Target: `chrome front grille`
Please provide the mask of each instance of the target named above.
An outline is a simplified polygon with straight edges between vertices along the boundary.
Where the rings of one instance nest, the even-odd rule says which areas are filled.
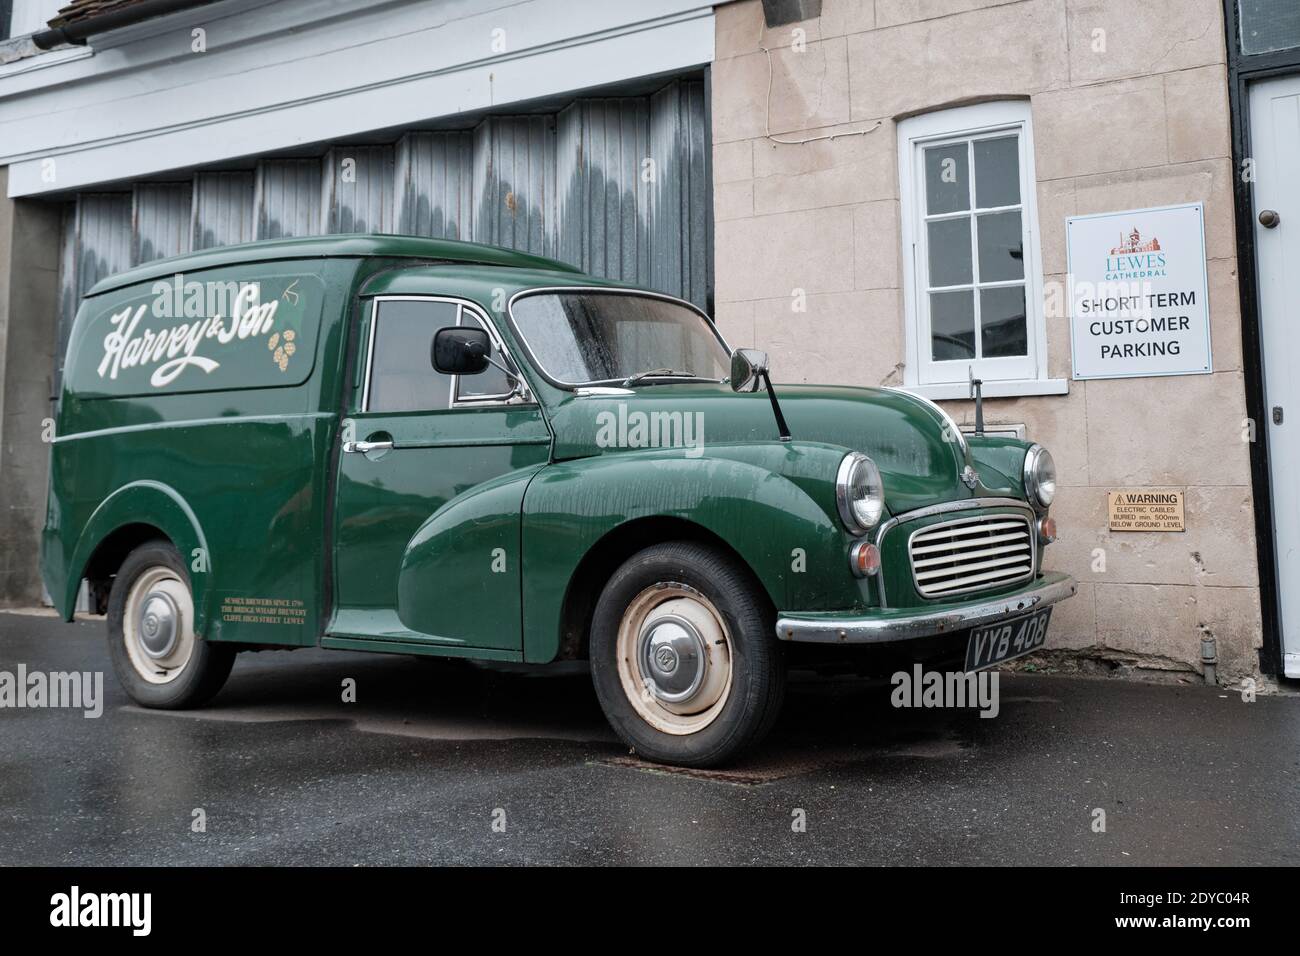
[[[935,598],[1007,586],[1030,578],[1034,575],[1035,554],[1030,522],[1026,516],[1012,513],[1001,513],[959,519],[929,526],[913,533],[909,540],[909,553],[915,583],[919,593],[926,598]]]

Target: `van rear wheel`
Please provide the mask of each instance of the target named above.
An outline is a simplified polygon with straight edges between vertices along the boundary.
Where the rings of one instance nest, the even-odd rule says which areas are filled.
[[[232,645],[211,643],[200,639],[194,629],[194,603],[188,575],[181,555],[169,541],[155,540],[135,548],[123,563],[114,580],[107,612],[109,651],[119,681],[136,702],[150,708],[177,709],[202,705],[218,692],[224,684],[234,663],[235,649]]]
[[[692,767],[717,767],[743,754],[765,736],[779,712],[784,690],[784,667],[765,596],[744,568],[718,549],[683,540],[652,546],[633,556],[614,573],[597,601],[591,632],[590,663],[597,696],[613,728],[632,750],[650,760]]]

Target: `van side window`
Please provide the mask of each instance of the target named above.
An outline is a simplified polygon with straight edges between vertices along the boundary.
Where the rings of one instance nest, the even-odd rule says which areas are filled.
[[[472,401],[487,398],[498,398],[508,395],[511,390],[511,382],[504,372],[491,364],[481,374],[470,376],[459,376],[457,384],[457,401]],[[462,309],[461,322],[462,326],[486,328],[483,320],[468,309]],[[494,362],[511,367],[512,363],[502,355],[495,342],[492,342],[490,356]]]
[[[450,405],[451,378],[433,368],[430,356],[432,340],[438,329],[457,325],[458,306],[453,302],[392,299],[379,301],[372,338],[367,407],[367,411],[396,412],[445,409]]]

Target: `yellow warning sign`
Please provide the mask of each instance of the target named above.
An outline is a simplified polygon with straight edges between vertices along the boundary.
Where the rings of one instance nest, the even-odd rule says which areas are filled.
[[[1108,493],[1109,530],[1116,531],[1159,532],[1185,532],[1184,492],[1176,490],[1161,490],[1141,489],[1137,490],[1116,490]]]

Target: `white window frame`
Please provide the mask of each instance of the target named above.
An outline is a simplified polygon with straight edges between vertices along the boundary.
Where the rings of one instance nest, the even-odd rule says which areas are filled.
[[[992,397],[1067,393],[1068,381],[1048,378],[1046,328],[1043,304],[1042,277],[1030,103],[1026,100],[988,102],[929,113],[905,119],[898,124],[898,138],[904,272],[905,323],[906,327],[904,388],[933,399],[957,399],[969,396],[968,373],[983,380],[983,395]],[[950,142],[1001,136],[1010,132],[1018,135],[1028,355],[1023,358],[935,361],[931,359],[928,284],[924,270],[928,268],[923,148]]]

